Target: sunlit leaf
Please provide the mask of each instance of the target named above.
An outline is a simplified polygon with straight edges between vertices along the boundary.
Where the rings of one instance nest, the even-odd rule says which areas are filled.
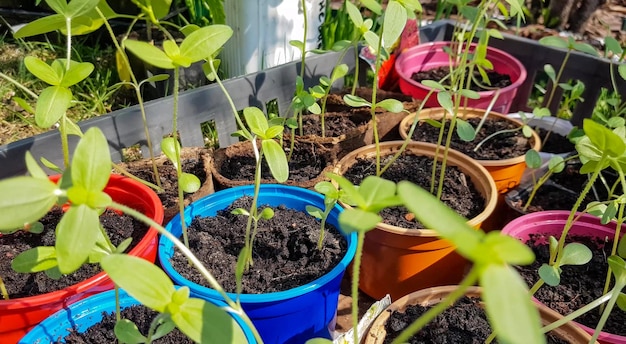
[[[0,180],[0,216],[0,231],[12,231],[19,228],[22,228],[25,224],[37,221],[47,213],[57,201],[58,197],[56,184],[46,179],[23,176]]]
[[[472,125],[466,121],[459,118],[457,118],[456,121],[456,126],[457,124],[456,130],[457,134],[461,140],[468,142],[472,141],[474,140],[476,136],[476,132]]]
[[[99,128],[91,127],[84,135],[76,147],[71,165],[72,169],[72,180],[74,185],[82,186],[90,191],[102,191],[107,184],[110,176],[111,162],[107,139]]]
[[[189,298],[185,303],[181,305],[179,312],[171,315],[173,320],[176,325],[183,333],[196,342],[203,343],[244,343],[247,341],[241,327],[230,314],[223,309],[212,304],[206,301],[195,298]],[[210,318],[210,321],[205,320]]]
[[[338,221],[341,229],[344,233],[361,232],[366,232],[376,227],[378,223],[382,222],[382,217],[374,213],[355,208],[351,209],[347,209],[340,213]],[[355,219],[359,219],[356,222]]]
[[[147,63],[159,68],[166,69],[172,69],[176,68],[171,58],[167,56],[165,52],[158,48],[146,42],[128,39],[124,41],[124,47],[133,54]]]
[[[46,246],[41,246],[30,249],[23,252],[13,259],[11,263],[11,268],[15,271],[21,273],[30,273],[44,271],[57,266],[56,252],[54,247]]]
[[[556,286],[560,284],[560,271],[558,267],[549,265],[544,263],[538,270],[539,275],[546,284],[550,286]]]
[[[96,242],[100,230],[99,213],[86,205],[77,205],[72,207],[64,214],[57,227],[57,236],[55,246],[59,270],[64,274],[68,274],[77,270],[88,258]]]
[[[526,164],[529,168],[536,169],[540,167],[541,167],[542,161],[542,160],[539,154],[536,150],[532,149],[528,151],[527,151],[525,155],[525,160]]]
[[[65,114],[71,103],[73,96],[70,90],[61,86],[49,86],[42,91],[37,100],[35,115],[35,120],[37,125],[42,128],[49,128],[56,124],[63,115]]]
[[[216,54],[232,36],[233,32],[229,26],[217,24],[207,26],[195,31],[184,39],[180,46],[180,53],[194,62],[210,57]]]
[[[272,139],[268,140],[262,140],[261,144],[263,153],[266,158],[267,163],[269,167],[273,177],[280,183],[284,182],[288,179],[289,175],[289,168],[286,157],[285,153],[280,144]]]

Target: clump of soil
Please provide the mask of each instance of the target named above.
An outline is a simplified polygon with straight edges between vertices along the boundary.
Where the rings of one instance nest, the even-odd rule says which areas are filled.
[[[332,270],[346,254],[347,242],[339,233],[337,229],[327,223],[322,250],[317,250],[317,244],[320,234],[320,223],[313,217],[301,211],[294,210],[282,205],[277,207],[271,207],[274,211],[274,217],[269,220],[260,220],[253,247],[253,267],[243,275],[243,293],[257,294],[287,290],[311,282]],[[195,217],[189,227],[189,242],[190,248],[213,274],[227,292],[236,292],[235,269],[238,256],[244,245],[244,234],[248,218],[243,215],[232,215],[232,210],[239,208],[250,209],[251,197],[246,197],[237,200],[226,209],[219,211],[215,217]],[[171,261],[174,268],[184,277],[196,283],[207,286],[206,280],[193,268],[189,266],[188,260],[177,250]],[[268,206],[261,204],[260,210]]]
[[[479,214],[484,208],[485,200],[477,190],[468,176],[454,166],[447,166],[441,201],[449,207],[455,210],[458,214],[467,218],[472,218]],[[430,189],[433,158],[415,155],[406,151],[392,166],[383,173],[381,177],[396,182],[406,180],[410,181],[428,190]],[[423,225],[415,220],[405,207],[393,207],[384,209],[380,214],[383,218],[384,223],[404,228],[423,229]],[[344,173],[344,176],[354,184],[357,185],[368,176],[375,174],[375,160],[371,159],[360,159]],[[381,158],[381,166],[385,165],[393,157],[389,155]],[[438,184],[438,178],[441,164],[437,165],[437,177],[435,181],[435,191]]]
[[[410,339],[409,344],[427,343],[438,344],[456,343],[461,344],[480,344],[485,342],[492,332],[485,311],[481,306],[479,298],[464,296],[454,305],[445,310]],[[384,343],[391,343],[401,332],[430,308],[418,305],[407,306],[404,312],[393,312],[385,325],[387,333]],[[547,335],[548,343],[568,343],[568,342],[552,335]]]
[[[477,92],[490,90],[497,88],[503,88],[511,85],[512,83],[510,76],[506,74],[502,74],[492,70],[486,71],[489,83],[477,84],[474,80],[478,80],[482,83],[482,77],[477,69],[474,69],[472,81],[470,85],[470,89]],[[450,73],[450,68],[447,66],[443,66],[423,71],[415,72],[411,75],[411,79],[417,82],[421,82],[425,80],[431,80],[438,81],[445,80],[441,83],[450,87],[450,78],[446,78]]]
[[[109,313],[103,312],[103,317],[101,321],[91,326],[85,331],[81,333],[74,329],[70,330],[70,334],[65,337],[61,343],[74,344],[104,344],[117,343],[118,341],[114,333],[114,328],[116,321],[116,317],[114,312]],[[143,335],[148,335],[152,320],[158,315],[158,313],[143,306],[132,306],[126,308],[121,311],[121,315],[122,319],[129,319],[133,321]],[[186,336],[177,328],[166,335],[151,342],[155,344],[190,344],[194,342]]]
[[[579,242],[590,248],[593,254],[592,260],[588,264],[576,266],[568,265],[562,267],[560,285],[553,287],[546,285],[542,286],[534,295],[539,301],[561,314],[566,315],[588,304],[602,295],[608,267],[607,258],[611,255],[612,240],[605,240],[605,238],[599,238],[576,236],[570,236],[566,242]],[[532,265],[516,267],[530,288],[539,279],[538,270],[541,265],[549,261],[549,244],[547,235],[537,234],[532,236],[526,244],[531,247],[536,256],[536,260]],[[615,306],[603,330],[613,334],[626,335],[626,313]],[[593,309],[575,320],[591,328],[595,328],[600,318],[599,310]]]
[[[27,274],[14,272],[11,267],[11,261],[20,253],[32,248],[40,246],[54,246],[55,236],[55,229],[62,215],[61,209],[54,208],[39,221],[44,225],[44,233],[38,234],[20,231],[9,235],[0,235],[0,257],[4,257],[0,262],[0,273],[6,285],[10,298],[18,298],[32,296],[62,289],[92,277],[101,271],[98,264],[85,264],[78,270],[71,274],[62,276],[59,280],[52,279],[42,272]],[[120,215],[112,211],[108,210],[100,216],[100,220],[114,245],[118,245],[127,238],[132,237],[132,243],[128,250],[132,249],[145,235],[148,229],[145,225],[126,215]]]
[[[489,116],[479,131],[477,132],[474,140],[470,142],[466,142],[460,139],[456,133],[454,133],[450,148],[457,150],[477,160],[499,160],[517,157],[524,155],[530,148],[532,143],[532,139],[524,137],[522,130],[518,130],[511,132],[505,131],[519,128],[515,123],[501,119],[495,119]],[[412,139],[416,141],[421,141],[433,143],[437,143],[439,135],[439,129],[425,122],[421,121],[413,133]],[[481,119],[481,118],[470,118],[466,121],[476,129]],[[474,151],[475,147],[486,138],[497,132],[500,132],[496,136],[489,139],[481,145],[477,151]],[[446,121],[446,125],[444,135],[444,139],[447,135],[450,121]]]

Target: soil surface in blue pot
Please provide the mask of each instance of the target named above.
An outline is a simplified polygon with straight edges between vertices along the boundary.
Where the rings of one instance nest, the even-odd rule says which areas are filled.
[[[253,245],[253,267],[243,275],[243,294],[255,294],[282,291],[304,285],[311,282],[335,268],[347,252],[347,242],[334,227],[327,224],[322,249],[318,250],[317,245],[320,234],[320,222],[307,213],[287,208],[283,206],[273,207],[274,217],[269,220],[260,220],[258,230]],[[213,274],[226,291],[233,293],[236,289],[235,276],[234,272],[238,256],[244,245],[244,235],[248,217],[243,215],[235,215],[231,213],[234,209],[241,208],[249,210],[252,198],[246,196],[237,200],[229,208],[219,211],[215,217],[196,217],[188,228],[190,248]],[[186,258],[177,250],[172,260],[173,268],[187,279],[206,286],[206,281],[195,269],[190,268]],[[260,210],[267,207],[261,204]]]

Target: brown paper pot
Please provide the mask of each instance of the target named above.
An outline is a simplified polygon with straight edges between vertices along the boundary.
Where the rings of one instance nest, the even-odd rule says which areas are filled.
[[[415,290],[441,285],[456,284],[460,282],[466,270],[468,262],[455,252],[455,248],[449,241],[438,238],[434,230],[408,229],[381,223],[375,229],[366,233],[364,243],[359,283],[359,288],[368,295],[379,300],[387,294],[391,295],[394,300]],[[481,224],[494,210],[497,200],[497,193],[495,184],[486,169],[464,154],[451,150],[448,157],[448,166],[457,166],[473,183],[485,200],[484,211],[467,223],[478,229]],[[374,158],[376,153],[374,145],[368,145],[350,153],[339,161],[333,172],[342,175],[355,163],[357,158]],[[406,149],[419,155],[434,157],[436,145],[422,142],[410,142]],[[382,142],[380,146],[382,156],[393,154],[401,147],[402,141]]]
[[[201,179],[202,184],[199,190],[193,193],[184,195],[185,202],[185,206],[189,205],[190,203],[214,192],[215,191],[212,177],[210,167],[212,163],[212,150],[201,147],[182,147],[181,152],[181,161],[201,161],[205,177]],[[140,159],[142,160],[119,164],[124,169],[130,171],[142,171],[147,174],[154,178],[152,163],[150,159]],[[169,222],[179,211],[178,200],[174,199],[164,203],[164,218],[163,223]],[[169,159],[162,154],[154,159],[160,171],[163,165],[171,165]],[[158,196],[163,200],[162,195]]]
[[[476,160],[489,171],[496,183],[498,191],[503,194],[515,187],[519,184],[523,173],[526,167],[525,160],[525,155],[512,158],[500,160]],[[442,108],[432,108],[421,111],[417,116],[421,120],[429,119],[440,120],[446,111]],[[400,125],[400,134],[403,139],[407,137],[408,131],[414,120],[416,114],[414,113],[403,119]],[[462,108],[458,115],[464,118],[483,117],[485,110],[469,108]],[[541,146],[541,142],[539,137],[536,132],[532,131],[532,146],[527,148],[539,151]],[[519,121],[513,119],[499,113],[490,112],[489,117],[497,117],[517,124],[520,126],[524,125]],[[446,117],[450,118],[449,113]]]
[[[222,166],[230,159],[235,157],[239,157],[249,161],[251,165],[254,165],[255,158],[253,149],[250,141],[246,141],[231,145],[227,147],[218,149],[214,153],[210,169],[215,182],[216,189],[220,190],[226,188],[237,186],[253,184],[254,179],[244,180],[235,180],[228,176],[223,174]],[[330,172],[337,160],[335,152],[317,143],[296,141],[295,146],[295,150],[301,147],[313,150],[316,157],[324,167],[319,174],[310,179],[304,180],[295,180],[290,177],[284,184],[306,188],[313,188],[319,181],[328,180],[326,173]],[[261,183],[265,184],[277,182],[273,179],[262,179]],[[285,140],[282,145],[287,149],[290,143]],[[311,162],[316,158],[311,157]]]
[[[375,319],[365,337],[365,344],[382,344],[386,336],[385,324],[393,311],[404,311],[407,306],[417,305],[430,306],[438,303],[446,297],[450,293],[459,286],[454,285],[429,288],[413,292],[395,301]],[[570,343],[575,344],[587,344],[591,340],[591,336],[571,322],[569,322],[564,325],[552,331],[558,336]],[[543,325],[547,325],[563,317],[550,309],[542,305],[537,305],[539,310]],[[471,297],[481,297],[481,287],[469,287],[465,295]]]

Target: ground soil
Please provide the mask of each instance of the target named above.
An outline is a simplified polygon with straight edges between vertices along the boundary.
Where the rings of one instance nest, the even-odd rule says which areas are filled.
[[[450,343],[461,344],[477,344],[484,343],[492,332],[487,319],[485,311],[480,305],[480,299],[465,296],[458,301],[455,305],[449,308],[424,327],[420,332],[413,336],[409,342],[411,344],[421,344],[425,343],[440,344],[446,344]],[[393,312],[385,325],[387,333],[384,343],[390,343],[410,324],[430,308],[417,305],[413,306],[408,306],[404,313],[398,312]],[[548,343],[567,343],[567,342],[553,336],[547,336]]]
[[[54,246],[54,232],[62,214],[60,208],[55,208],[40,220],[45,227],[43,234],[34,234],[21,231],[8,235],[0,235],[0,257],[4,257],[0,262],[0,273],[6,285],[10,298],[18,298],[37,295],[65,288],[91,277],[100,272],[99,264],[86,264],[72,274],[64,276],[57,280],[51,279],[43,272],[28,274],[14,272],[10,266],[12,259],[22,252],[38,246]],[[131,236],[133,240],[129,250],[136,245],[144,236],[147,231],[147,227],[127,215],[119,215],[111,211],[106,211],[100,218],[102,223],[114,245],[118,245]]]
[[[351,93],[351,89],[343,89],[343,90],[335,92],[329,94],[326,107],[328,112],[359,111],[359,108],[354,108],[347,105],[343,100],[343,96]],[[419,106],[418,102],[414,100],[411,96],[405,95],[399,92],[394,92],[378,89],[376,96],[377,102],[387,99],[395,99],[401,101],[403,104],[406,111],[415,112]],[[372,98],[373,89],[366,87],[360,87],[355,90],[355,95],[361,97],[370,102],[371,102]],[[376,112],[382,112],[383,108],[377,108]]]
[[[561,314],[566,315],[588,304],[602,295],[608,266],[606,259],[610,254],[613,241],[603,238],[571,237],[566,242],[579,242],[592,249],[593,255],[591,262],[580,266],[562,266],[561,284],[554,287],[543,285],[534,295],[539,301]],[[549,262],[548,236],[537,234],[531,238],[527,244],[532,248],[536,256],[536,260],[532,265],[516,268],[530,287],[538,280],[538,270],[541,264]],[[607,332],[626,336],[626,313],[616,306],[603,329]],[[599,319],[601,314],[595,309],[576,319],[576,321],[594,329]]]
[[[543,184],[537,191],[533,199],[532,203],[527,209],[526,213],[547,210],[571,210],[573,207],[578,197],[577,193],[570,192],[553,185],[549,185]],[[520,214],[527,200],[528,195],[522,199],[518,200],[513,203],[513,204],[520,213]],[[578,210],[581,211],[585,209],[587,203],[592,202],[591,198],[587,197],[580,206]]]
[[[575,151],[575,145],[566,137],[558,134],[554,132],[550,132],[544,129],[540,128],[535,128],[535,130],[541,139],[542,141],[542,147],[541,151],[547,153],[560,154],[567,153]],[[544,141],[547,135],[547,141]]]
[[[477,160],[499,160],[523,156],[530,148],[532,143],[531,139],[524,137],[521,130],[501,133],[485,142],[478,151],[474,151],[475,147],[482,141],[490,135],[497,132],[519,128],[516,124],[509,121],[494,119],[488,117],[480,130],[476,133],[476,137],[473,141],[469,142],[462,141],[456,134],[453,137],[450,148],[457,150]],[[439,129],[425,122],[420,122],[413,133],[412,140],[437,143],[439,133]],[[481,119],[480,118],[470,118],[466,121],[476,129]],[[447,135],[450,121],[446,121],[446,126],[444,139]]]
[[[272,208],[276,214],[269,220],[260,220],[258,230],[253,247],[253,267],[243,275],[243,293],[264,293],[287,290],[310,282],[332,270],[345,255],[347,248],[347,242],[334,227],[327,224],[322,251],[317,249],[320,230],[319,222],[306,213],[280,206]],[[234,215],[230,212],[237,208],[249,209],[251,198],[245,197],[236,201],[228,208],[219,212],[215,217],[195,217],[189,227],[189,240],[190,248],[213,274],[226,291],[235,293],[235,267],[238,256],[244,245],[244,232],[246,227],[247,217],[242,215]],[[177,251],[171,261],[174,268],[186,278],[198,284],[207,285],[206,281],[196,270],[189,267],[187,259]]]
[[[479,214],[484,208],[484,199],[476,189],[469,178],[455,166],[447,166],[446,173],[441,201],[466,218],[472,218]],[[426,189],[430,188],[432,165],[432,158],[405,153],[381,176],[384,178],[396,182],[403,180],[408,180]],[[424,229],[422,224],[415,221],[411,213],[404,207],[394,207],[385,209],[380,213],[384,223],[405,228]],[[359,185],[361,181],[375,172],[375,163],[373,159],[360,159],[343,174],[354,184]],[[381,166],[390,160],[391,156],[381,158]],[[434,185],[439,185],[437,180]],[[440,171],[440,163],[437,170]]]
[[[473,80],[480,80],[482,83],[482,77],[477,69],[473,73],[474,78],[470,85],[470,89],[477,92],[489,90],[496,88],[503,88],[512,84],[510,76],[493,71],[486,71],[489,83],[483,83],[483,85],[478,84]],[[428,80],[440,81],[450,75],[450,68],[447,66],[443,66],[427,70],[416,72],[411,75],[411,79],[417,82]],[[450,78],[446,78],[443,82],[443,84],[449,86],[450,82]]]
[[[328,113],[324,114],[325,137],[339,137],[342,135],[348,135],[359,127],[364,126],[371,120],[371,116],[368,111],[366,111],[362,110],[346,113]],[[303,135],[313,135],[321,137],[322,136],[321,125],[321,115],[308,115],[303,117]],[[297,128],[296,132],[299,136],[299,131]]]
[[[78,333],[72,330],[60,343],[75,344],[103,344],[118,343],[113,330],[116,322],[115,313],[107,313],[103,312],[103,319],[82,333]],[[158,313],[143,306],[130,306],[121,311],[121,315],[123,319],[129,319],[135,323],[142,334],[146,335],[149,331],[151,323]],[[191,340],[176,328],[165,336],[153,341],[154,344],[190,344],[194,342]]]
[[[302,182],[311,180],[317,178],[325,168],[334,162],[332,155],[328,150],[314,143],[296,142],[293,152],[289,161],[289,181]],[[256,168],[256,163],[253,152],[251,149],[226,159],[217,168],[220,174],[231,180],[254,180],[254,176]],[[262,179],[273,181],[269,168],[264,159],[262,169]],[[283,144],[288,155],[290,148],[290,143],[285,140]]]

